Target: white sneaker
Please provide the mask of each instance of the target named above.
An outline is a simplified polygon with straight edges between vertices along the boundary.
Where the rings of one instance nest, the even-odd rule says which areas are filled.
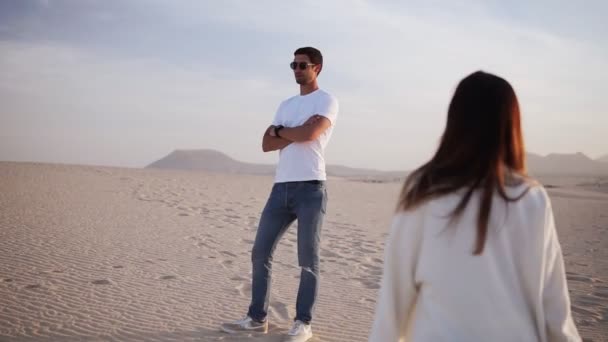
[[[296,320],[291,328],[288,333],[286,338],[283,340],[286,342],[304,342],[309,340],[313,336],[311,326],[310,324],[307,324],[299,320]]]
[[[261,323],[254,320],[250,316],[246,316],[242,319],[231,322],[221,324],[221,330],[227,333],[233,334],[241,332],[254,332],[267,333],[268,329],[268,322],[267,320]]]

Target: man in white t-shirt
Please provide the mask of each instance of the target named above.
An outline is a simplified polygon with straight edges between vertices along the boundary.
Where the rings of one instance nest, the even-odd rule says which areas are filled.
[[[323,58],[319,50],[311,47],[305,47],[296,50],[290,66],[294,73],[295,79],[300,86],[300,94],[283,101],[280,105],[271,126],[264,133],[262,147],[264,152],[279,150],[280,156],[276,170],[275,183],[261,217],[252,253],[252,299],[246,318],[221,325],[223,330],[232,334],[241,331],[268,332],[267,314],[271,281],[272,255],[281,237],[290,225],[298,219],[298,257],[301,274],[296,306],[296,316],[292,327],[287,334],[286,341],[306,341],[312,337],[311,323],[314,306],[318,291],[319,273],[319,249],[321,228],[326,209],[327,195],[325,185],[326,177],[324,151],[334,128],[338,112],[338,103],[335,97],[320,89],[317,83],[317,78],[323,66]]]

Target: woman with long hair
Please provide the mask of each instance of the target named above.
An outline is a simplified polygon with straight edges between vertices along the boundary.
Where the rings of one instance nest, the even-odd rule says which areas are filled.
[[[527,176],[519,106],[514,90],[507,81],[494,75],[479,71],[466,77],[459,83],[448,109],[447,124],[439,146],[433,158],[409,175],[403,187],[385,249],[384,272],[373,325],[369,340],[374,342],[413,341],[581,341],[572,319],[562,252],[558,240],[550,201],[543,187]]]

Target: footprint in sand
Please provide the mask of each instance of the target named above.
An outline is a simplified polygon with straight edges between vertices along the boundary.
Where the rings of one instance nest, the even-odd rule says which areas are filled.
[[[352,262],[356,264],[360,263],[361,261],[361,259],[359,258],[345,258],[345,260]]]
[[[210,249],[214,249],[217,248],[213,245],[218,245],[216,241],[208,236],[207,236],[200,238],[196,237],[192,237],[193,239],[199,241],[195,243],[195,246],[200,247],[205,247]]]
[[[289,311],[288,307],[285,303],[279,302],[272,302],[269,306],[268,314],[274,319],[272,320],[281,321],[289,321]]]
[[[289,263],[288,263],[280,261],[274,261],[274,265],[279,265],[288,269],[294,269],[299,268],[294,265]]]
[[[171,275],[165,275],[167,276],[162,276],[158,279],[163,280],[170,280],[175,279],[178,277]]]
[[[27,285],[23,288],[28,289],[36,289],[41,288],[41,285],[37,284],[30,284],[32,285]]]
[[[354,280],[361,284],[366,288],[375,290],[380,288],[380,283],[379,279],[373,279],[375,278],[369,279],[355,278],[352,280]]]
[[[340,258],[341,256],[337,253],[327,250],[322,250],[320,254],[322,257],[327,258]]]
[[[359,247],[359,251],[366,253],[375,253],[379,251],[377,249],[373,249],[365,248],[361,247],[360,249]]]
[[[113,265],[115,266],[111,266],[115,269],[121,269],[125,267],[121,265]]]
[[[376,302],[374,299],[362,297],[358,300],[358,302],[363,304],[364,303],[372,303],[372,304]]]
[[[6,278],[2,280],[2,281],[7,283],[15,281],[14,280],[10,278]]]
[[[198,247],[202,247],[213,248],[210,245],[204,242],[199,242],[194,245]]]
[[[365,265],[363,265],[364,272],[367,274],[375,276],[381,276],[383,272],[383,271],[380,267]]]
[[[586,275],[570,272],[566,272],[567,280],[570,281],[576,281],[586,283],[593,283],[597,282],[597,279],[591,277]]]
[[[248,282],[243,281],[243,282],[234,287],[234,288],[239,296],[247,298],[249,298],[251,294],[251,283],[250,281]]]
[[[578,319],[577,323],[584,326],[594,326],[599,322],[606,322],[608,319],[608,304],[606,298],[601,296],[607,294],[601,289],[605,289],[605,287],[601,287],[592,294],[576,295],[572,296],[572,311],[580,317],[576,317]]]
[[[363,242],[361,241],[355,241],[351,243],[352,246],[357,248],[361,248],[363,246]]]
[[[106,279],[101,279],[99,280],[95,280],[91,282],[92,284],[97,285],[110,285],[112,284],[110,280]]]
[[[573,312],[585,317],[585,319],[588,323],[590,319],[592,321],[589,323],[594,323],[602,319],[603,318],[601,314],[592,310],[576,305],[572,305],[572,310]]]
[[[231,260],[222,260],[219,262],[222,267],[226,269],[230,269],[230,266],[233,265],[233,261]]]
[[[600,286],[598,286],[593,294],[598,297],[608,299],[608,287]]]

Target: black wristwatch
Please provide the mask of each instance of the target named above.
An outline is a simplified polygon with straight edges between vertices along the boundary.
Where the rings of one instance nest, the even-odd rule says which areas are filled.
[[[280,137],[279,132],[280,130],[284,128],[284,126],[280,125],[276,126],[274,126],[274,133],[276,137]]]

